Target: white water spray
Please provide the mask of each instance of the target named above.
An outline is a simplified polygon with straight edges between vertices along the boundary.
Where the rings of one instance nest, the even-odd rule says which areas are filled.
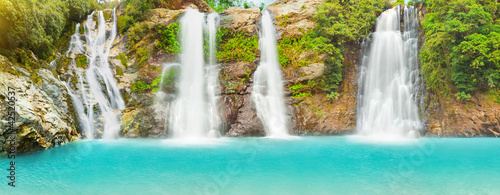
[[[417,48],[418,40],[417,21],[415,8],[411,7],[405,11],[405,26],[403,36],[400,31],[400,8],[398,6],[382,13],[377,20],[376,31],[372,34],[373,38],[370,47],[368,56],[365,56],[363,62],[360,73],[359,87],[359,98],[358,117],[357,121],[359,134],[375,138],[389,139],[412,138],[418,136],[418,132],[422,126],[419,118],[416,100],[416,96],[418,89],[418,66],[417,62],[418,52]]]
[[[177,84],[178,92],[178,97],[172,104],[169,116],[169,128],[173,138],[194,139],[213,137],[217,137],[219,122],[214,119],[218,117],[216,100],[215,96],[218,90],[218,70],[215,59],[215,34],[217,15],[209,14],[206,23],[204,14],[192,9],[188,9],[184,14],[181,20],[180,32],[182,53],[180,55],[180,76]],[[209,63],[205,65],[203,45],[203,37],[204,26],[208,27],[209,53]]]
[[[208,30],[208,38],[209,50],[208,63],[205,68],[207,84],[208,114],[209,112],[209,125],[210,129],[209,134],[210,137],[219,137],[219,132],[220,120],[218,112],[218,103],[219,99],[217,95],[218,95],[219,91],[219,65],[217,64],[216,51],[217,51],[216,44],[216,36],[217,30],[216,28],[219,24],[219,20],[218,13],[211,13],[207,15],[206,26]]]
[[[261,55],[261,59],[260,64],[255,72],[252,96],[256,106],[257,113],[264,126],[266,132],[269,137],[285,137],[289,136],[288,127],[289,120],[286,114],[284,99],[284,92],[283,87],[282,72],[278,61],[276,45],[276,32],[271,15],[268,11],[263,11],[261,19],[260,45]]]

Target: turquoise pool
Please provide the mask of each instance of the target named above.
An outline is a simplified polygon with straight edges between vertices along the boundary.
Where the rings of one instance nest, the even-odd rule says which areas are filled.
[[[8,178],[5,177],[10,160],[5,157],[0,157],[0,164],[3,169],[0,194],[142,194],[146,193],[163,194],[369,194],[500,194],[500,139],[490,138],[425,138],[404,143],[383,143],[365,142],[354,137],[340,136],[338,137],[303,137],[285,140],[262,138],[226,138],[189,143],[174,140],[124,139],[112,141],[83,141],[71,143],[45,151],[16,157],[16,188],[7,186]]]

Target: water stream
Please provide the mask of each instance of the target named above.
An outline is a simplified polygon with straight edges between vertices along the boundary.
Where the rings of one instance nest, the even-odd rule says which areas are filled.
[[[395,8],[385,11],[378,17],[375,31],[372,35],[372,42],[366,45],[367,54],[364,58],[360,73],[358,102],[358,115],[357,122],[359,134],[375,138],[389,139],[410,138],[417,137],[422,125],[418,114],[417,101],[419,81],[418,65],[417,61],[418,53],[418,35],[416,9],[413,7],[405,8],[404,27],[403,32],[400,31],[400,7],[396,6]]]
[[[116,10],[113,10],[113,15],[111,27],[111,31],[106,29],[106,22],[102,11],[94,12],[87,17],[87,21],[83,25],[85,42],[82,42],[82,36],[79,31],[80,29],[80,24],[76,25],[75,33],[71,38],[70,46],[66,54],[72,58],[70,68],[79,69],[76,67],[75,58],[76,54],[85,54],[87,58],[87,69],[82,72],[78,70],[76,72],[78,82],[77,87],[80,94],[78,98],[75,93],[66,83],[65,85],[73,101],[74,107],[77,113],[80,126],[85,133],[86,138],[93,139],[95,134],[96,126],[97,125],[95,121],[102,117],[102,121],[104,125],[102,138],[107,139],[117,138],[120,127],[120,122],[116,110],[125,108],[125,104],[122,98],[112,70],[108,61],[110,50],[117,33],[117,25]],[[97,104],[99,108],[96,110],[93,105]],[[97,23],[93,20],[97,17]]]
[[[169,125],[170,133],[173,138],[188,139],[194,139],[215,137],[219,137],[219,120],[217,103],[218,99],[217,97],[219,85],[218,78],[218,65],[215,57],[216,45],[215,37],[218,20],[218,14],[214,13],[206,15],[193,9],[188,9],[184,14],[180,22],[181,53],[179,57],[180,61],[180,73],[177,85],[178,96],[170,108],[169,115]],[[204,41],[204,36],[206,36],[208,43],[208,62],[205,62]],[[203,35],[205,30],[208,35]]]
[[[276,33],[271,14],[267,10],[262,13],[261,22],[260,40],[261,60],[256,72],[255,70],[252,98],[255,103],[257,114],[264,126],[267,136],[272,137],[285,137],[289,136],[288,128],[289,120],[286,115],[286,111],[284,99],[284,95],[282,73],[278,59],[276,44],[277,40]]]

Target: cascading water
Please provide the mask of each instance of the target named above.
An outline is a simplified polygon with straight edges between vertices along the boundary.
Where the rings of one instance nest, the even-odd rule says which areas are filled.
[[[106,36],[106,23],[102,11],[97,12],[98,14],[97,33],[92,33],[95,29],[92,28],[93,14],[89,16],[84,26],[87,46],[87,54],[88,68],[86,71],[86,78],[92,95],[98,104],[104,121],[104,129],[103,138],[108,139],[118,137],[118,134],[120,125],[118,115],[113,111],[116,109],[125,109],[125,104],[121,96],[112,71],[109,66],[108,59],[110,48],[116,36],[116,14],[114,9],[113,11],[113,24],[109,39]]]
[[[116,10],[113,10],[113,22],[111,26],[112,29],[107,36],[106,22],[102,11],[94,12],[87,17],[87,21],[83,25],[85,31],[84,35],[86,44],[82,44],[81,35],[79,32],[80,24],[76,25],[75,33],[71,38],[71,42],[67,53],[72,59],[70,68],[78,69],[75,62],[75,54],[84,54],[87,56],[88,68],[85,72],[85,76],[87,87],[84,83],[83,75],[77,71],[78,81],[78,87],[81,94],[79,99],[72,89],[66,83],[65,85],[72,99],[75,110],[78,116],[80,127],[85,131],[85,136],[89,139],[93,139],[96,127],[94,121],[95,114],[94,105],[94,101],[98,104],[100,113],[97,117],[102,116],[104,127],[103,138],[107,139],[118,137],[119,125],[120,127],[119,119],[114,110],[125,108],[125,104],[121,96],[116,82],[114,78],[113,72],[109,66],[108,59],[110,49],[116,36],[117,26]],[[94,17],[97,17],[97,26],[94,26]]]
[[[207,15],[206,28],[208,32],[208,41],[209,47],[208,54],[208,64],[205,69],[206,74],[207,86],[207,95],[208,101],[209,125],[210,129],[209,133],[210,137],[218,137],[219,133],[220,119],[218,113],[218,103],[219,99],[217,95],[218,95],[219,91],[219,67],[217,63],[216,52],[216,36],[217,30],[216,28],[219,24],[219,18],[218,13],[211,13]]]
[[[63,82],[61,82],[66,88],[68,90],[68,94],[70,95],[74,109],[77,114],[78,118],[78,122],[80,127],[87,137],[87,139],[93,139],[93,133],[90,126],[89,125],[89,119],[85,113],[85,110],[83,104],[80,100],[75,94],[75,92],[71,89],[67,83]]]
[[[82,76],[80,72],[77,72],[79,87],[80,95],[81,99],[70,87],[68,83],[62,82],[62,83],[66,88],[71,98],[74,109],[78,117],[78,123],[84,134],[87,139],[93,139],[95,131],[94,132],[93,119],[92,102],[87,100],[87,95],[85,85],[84,87]],[[68,50],[65,55],[69,55],[72,59],[69,68],[77,69],[75,58],[75,54],[81,54],[85,53],[85,49],[81,40],[81,36],[79,32],[80,28],[80,23],[76,24],[75,33],[71,37],[70,44]],[[58,62],[54,61],[52,66],[55,68],[57,66],[54,64]],[[88,109],[86,114],[85,109]]]
[[[287,128],[289,118],[287,118],[284,100],[284,95],[282,75],[277,55],[276,42],[276,33],[270,13],[267,10],[262,13],[261,24],[260,41],[261,59],[260,64],[255,72],[252,96],[253,101],[255,102],[257,113],[264,126],[266,132],[269,137],[285,137],[289,136],[288,127]]]
[[[419,39],[418,30],[418,9],[412,6],[404,7],[404,31],[403,35],[404,47],[404,54],[407,65],[410,71],[410,78],[412,99],[414,99],[423,111],[423,104],[424,90],[419,90],[423,87],[426,87],[422,80],[419,73],[418,58],[418,37]]]
[[[418,131],[422,128],[422,124],[419,119],[418,110],[416,102],[419,82],[418,75],[418,66],[417,62],[418,52],[417,48],[418,40],[416,9],[412,7],[405,9],[404,26],[404,31],[401,35],[400,28],[400,8],[398,6],[382,13],[377,20],[376,31],[372,34],[373,38],[367,56],[364,56],[363,62],[360,73],[358,102],[358,115],[357,122],[359,134],[371,137],[387,139],[385,138],[412,138],[418,136]]]
[[[66,54],[67,55],[71,53],[77,53],[81,54],[85,52],[82,42],[81,42],[79,30],[80,30],[80,24],[78,23],[75,28],[75,33],[71,36],[70,45]]]
[[[180,55],[180,76],[177,84],[178,92],[178,97],[172,104],[169,116],[169,127],[172,137],[176,138],[193,139],[199,138],[218,137],[218,132],[219,122],[217,108],[218,78],[218,69],[215,56],[215,36],[218,17],[216,13],[207,15],[207,20],[205,23],[205,14],[201,13],[196,10],[188,9],[181,19],[180,33],[182,53]],[[205,25],[208,29],[209,51],[208,64],[205,65],[203,44],[204,38],[203,32]]]

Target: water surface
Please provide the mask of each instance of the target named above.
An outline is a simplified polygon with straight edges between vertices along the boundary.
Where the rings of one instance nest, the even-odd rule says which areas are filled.
[[[363,194],[458,194],[500,194],[500,140],[492,138],[426,138],[405,143],[384,144],[369,142],[351,137],[301,137],[285,140],[262,138],[227,138],[207,140],[203,142],[196,141],[123,139],[112,141],[82,141],[70,143],[50,150],[19,156],[16,158],[17,180],[15,190],[6,185],[8,179],[3,176],[0,192],[19,194],[66,194],[70,193],[87,194],[136,194],[140,193],[179,194],[330,194],[334,193]],[[4,157],[0,157],[0,164],[3,168],[2,175],[7,175],[6,167],[10,161]]]

